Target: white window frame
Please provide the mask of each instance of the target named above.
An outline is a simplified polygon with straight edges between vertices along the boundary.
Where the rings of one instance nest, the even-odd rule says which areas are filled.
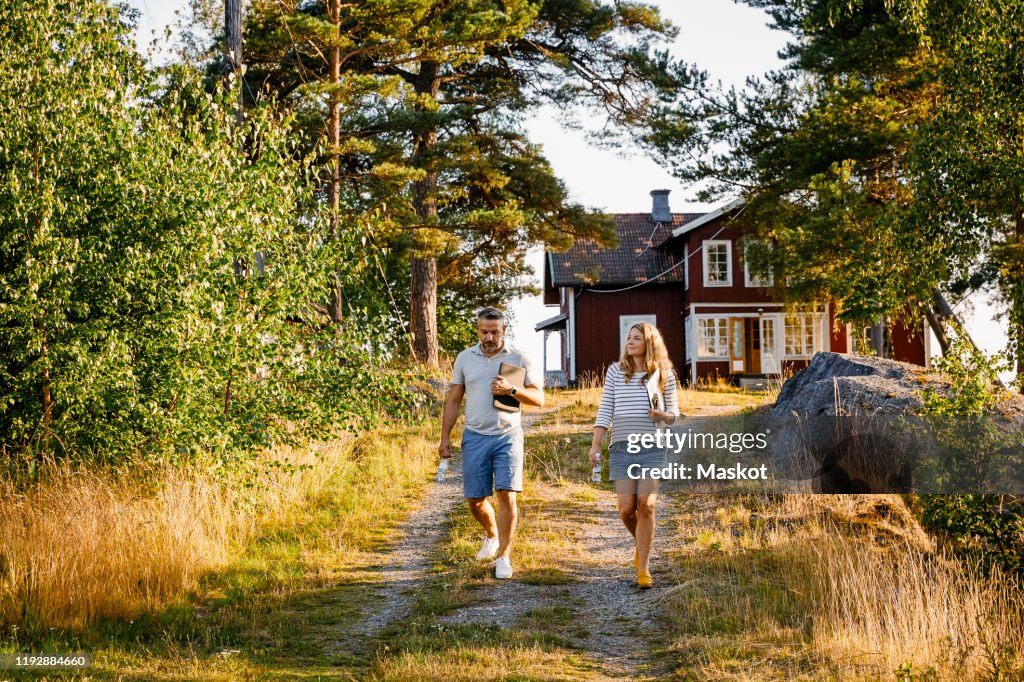
[[[743,256],[744,264],[744,283],[746,288],[768,288],[774,286],[774,278],[773,273],[769,272],[766,280],[758,280],[756,281],[752,278],[747,257],[747,251],[753,241],[745,243]],[[771,249],[771,243],[767,242],[768,249]],[[756,240],[760,242],[762,240]]]
[[[784,316],[782,327],[783,359],[806,359],[822,348],[822,315],[818,313],[798,313]],[[799,344],[790,344],[791,333],[793,329],[797,329]],[[796,352],[791,352],[793,348]]]
[[[689,289],[689,258],[688,243],[684,245],[684,252],[683,256],[684,266],[684,291]]]
[[[703,360],[729,360],[729,316],[698,316],[695,335],[696,343],[695,351],[698,359]],[[710,354],[705,352],[706,331],[709,324],[714,327],[715,349],[715,354]]]
[[[688,364],[691,360],[692,354],[691,348],[695,348],[695,344],[692,343],[693,335],[693,318],[691,315],[687,315],[684,319],[684,334],[685,338],[684,349],[684,359]]]
[[[732,286],[733,277],[732,274],[732,245],[731,240],[705,240],[702,242],[703,282],[705,287],[727,287]],[[719,282],[713,282],[709,280],[709,262],[710,248],[720,245],[724,246],[726,255],[726,272],[725,281]]]

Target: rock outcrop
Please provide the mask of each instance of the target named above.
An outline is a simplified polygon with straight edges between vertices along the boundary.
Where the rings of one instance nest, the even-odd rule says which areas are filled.
[[[934,422],[927,422],[916,415],[922,405],[921,392],[928,387],[940,393],[948,393],[951,387],[936,374],[919,366],[873,357],[863,357],[824,352],[815,355],[809,365],[785,382],[765,428],[772,429],[768,455],[777,473],[810,486],[814,492],[858,493],[903,492],[918,489],[922,472],[935,479],[935,462],[949,467],[948,441],[949,423],[937,432]],[[1006,394],[988,421],[1003,431],[1019,431],[1024,423],[1024,399]],[[969,441],[969,429],[957,436]]]
[[[928,385],[941,390],[945,385],[933,379],[924,368],[911,364],[874,357],[862,357],[819,351],[805,369],[801,370],[784,384],[771,413],[772,417],[802,416],[870,415],[879,414],[895,415],[911,413],[921,406],[920,391]]]

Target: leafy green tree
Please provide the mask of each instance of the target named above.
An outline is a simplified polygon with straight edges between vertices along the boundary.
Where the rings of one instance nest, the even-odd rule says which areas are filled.
[[[169,92],[145,67],[130,40],[130,23],[106,2],[14,1],[0,6],[0,69],[11,76],[0,80],[0,436],[6,453],[30,454],[32,462],[49,453],[112,459],[140,453],[158,457],[186,457],[208,453],[227,458],[286,439],[325,430],[349,417],[369,417],[390,401],[384,390],[374,390],[366,353],[335,333],[323,331],[308,302],[327,284],[324,260],[361,258],[357,235],[326,245],[311,169],[287,141],[287,125],[264,109],[252,111],[244,128],[236,126],[232,93],[208,94],[195,74],[178,68]],[[329,248],[343,253],[323,258]]]
[[[965,287],[994,287],[1007,307],[1010,349],[1015,359],[1019,387],[1024,388],[1024,113],[1021,108],[1021,75],[1024,71],[1024,3],[1019,0],[948,1],[915,5],[922,24],[932,49],[942,59],[936,75],[938,93],[935,114],[922,130],[911,157],[911,169],[919,194],[915,223],[942,225],[943,239],[956,245],[954,265],[961,274]]]
[[[775,245],[756,257],[758,268],[775,270],[780,293],[795,302],[826,298],[836,301],[840,320],[866,324],[882,316],[937,319],[932,307],[937,290],[959,295],[994,284],[1009,308],[1010,339],[1019,367],[1024,367],[1021,339],[1024,332],[1024,214],[1021,210],[1021,115],[1019,111],[1020,28],[1023,11],[1019,2],[828,0],[747,0],[770,13],[774,26],[794,36],[782,55],[789,61],[783,70],[749,81],[745,91],[685,93],[660,107],[645,138],[686,180],[706,182],[705,199],[740,193],[747,199],[747,216]]]
[[[959,487],[979,492],[956,495],[920,495],[916,498],[924,526],[941,537],[957,552],[986,566],[1000,565],[1004,570],[1024,571],[1024,495],[985,493],[994,485],[1001,488],[1010,480],[1018,479],[1024,460],[1024,434],[1009,428],[991,410],[1002,398],[997,376],[1005,367],[1005,356],[990,358],[967,345],[957,343],[950,354],[937,363],[937,368],[949,382],[949,390],[944,392],[928,389],[922,392],[922,408],[919,413],[927,426],[928,436],[937,445],[937,452],[930,456],[921,474],[924,481],[937,483],[939,488]]]
[[[1024,498],[1017,495],[964,494],[960,495],[939,495],[921,496],[919,500],[922,507],[922,521],[927,529],[944,537],[953,549],[963,556],[979,562],[986,567],[998,565],[1007,570],[1019,573],[1024,569]]]
[[[938,239],[936,228],[905,220],[915,198],[915,188],[908,180],[908,155],[921,125],[932,116],[934,55],[923,45],[921,31],[912,23],[906,22],[883,0],[843,3],[829,1],[748,0],[747,4],[767,10],[775,27],[794,36],[781,55],[788,61],[784,69],[750,81],[743,91],[688,93],[663,107],[646,138],[683,180],[704,182],[703,199],[740,194],[746,199],[745,218],[774,243],[758,255],[760,269],[773,268],[780,295],[793,302],[829,299],[836,303],[838,319],[867,325],[881,316],[917,318],[931,302],[936,286],[949,280],[949,243]]]

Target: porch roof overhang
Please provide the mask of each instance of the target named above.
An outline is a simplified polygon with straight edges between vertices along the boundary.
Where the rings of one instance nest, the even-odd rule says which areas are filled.
[[[540,331],[561,329],[565,329],[568,317],[568,313],[563,313],[544,320],[536,324],[535,331]]]

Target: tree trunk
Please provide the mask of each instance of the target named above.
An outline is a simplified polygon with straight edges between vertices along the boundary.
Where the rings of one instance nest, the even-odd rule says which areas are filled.
[[[40,442],[34,453],[34,460],[36,465],[41,465],[44,453],[48,452],[51,428],[53,419],[53,404],[51,390],[50,362],[48,356],[48,341],[45,331],[43,331],[40,358],[43,367],[41,396],[43,409],[42,422],[42,430]],[[34,178],[37,191],[41,186],[41,157],[37,142],[34,158]],[[41,213],[37,211],[34,220],[37,234],[41,234],[43,222]],[[37,328],[41,326],[40,322],[36,322]]]
[[[876,356],[882,358],[887,358],[891,357],[889,339],[888,320],[883,315],[871,328],[871,346]]]
[[[926,311],[926,317],[940,344],[944,356],[951,351],[952,343],[946,333],[946,325],[954,332],[956,338],[967,344],[973,353],[977,354],[981,352],[964,325],[940,291],[936,290],[934,294],[932,308]],[[1000,387],[1005,387],[1002,381],[997,378],[996,382]]]
[[[411,263],[411,283],[410,320],[415,360],[432,367],[438,366],[437,305],[437,252],[436,237],[429,228],[418,228],[413,241],[413,251]],[[430,168],[434,163],[429,157],[438,139],[438,132],[433,124],[417,135],[414,146],[412,160],[414,166],[428,170],[424,178],[413,183],[413,207],[420,225],[436,224],[438,213],[437,195],[438,173]],[[416,92],[436,99],[439,91],[439,66],[437,62],[423,61],[415,85]]]
[[[47,342],[42,343],[41,356],[43,363],[43,373],[42,400],[43,406],[42,429],[42,437],[39,446],[34,454],[36,464],[41,464],[44,454],[49,451],[50,432],[53,420],[53,404],[51,392],[51,380],[49,366]]]
[[[945,332],[946,324],[952,329],[957,338],[962,340],[971,348],[973,352],[978,353],[979,349],[963,324],[941,292],[935,290],[933,298],[933,306],[931,311],[926,312],[926,316],[938,339],[944,355],[948,353],[952,344]],[[935,330],[937,325],[942,334]],[[932,322],[933,316],[937,322]]]
[[[336,43],[330,47],[328,58],[329,64],[329,81],[330,85],[328,135],[330,147],[330,174],[328,186],[330,237],[332,242],[340,238],[340,192],[341,188],[340,127],[340,46]],[[333,323],[340,324],[343,318],[343,293],[341,288],[339,272],[335,271],[330,286],[329,316]],[[331,22],[335,25],[339,34],[341,30],[341,0],[330,0],[328,9]]]
[[[44,431],[48,432],[53,420],[53,406],[51,392],[51,384],[49,367],[44,365],[43,374],[42,398],[43,406],[43,416],[42,420],[44,428]],[[44,344],[43,351],[43,355],[44,361],[46,356],[46,349]]]
[[[432,367],[438,366],[438,340],[436,322],[437,292],[437,261],[435,257],[423,258],[413,255],[411,265],[412,269],[411,276],[411,326],[413,337],[413,348],[416,360]]]
[[[935,336],[939,344],[941,352],[943,356],[948,355],[951,347],[951,343],[946,332],[942,322],[937,313],[932,307],[925,310],[925,316],[931,330]]]
[[[925,310],[926,319],[939,344],[943,356],[948,355],[952,345],[947,333],[945,325],[945,321],[954,316],[951,308],[948,303],[942,295],[940,291],[936,290],[933,295],[933,300],[932,305]]]
[[[1011,310],[1008,317],[1010,326],[1009,335],[1014,345],[1016,377],[1014,383],[1019,392],[1024,393],[1024,283],[1020,279],[1021,275],[1020,264],[1024,264],[1024,209],[1018,207],[1014,214],[1015,226],[1015,234],[1012,249],[1017,252],[1010,257],[1019,266],[1012,269],[1016,271],[1008,285],[1013,290],[1009,297]]]

